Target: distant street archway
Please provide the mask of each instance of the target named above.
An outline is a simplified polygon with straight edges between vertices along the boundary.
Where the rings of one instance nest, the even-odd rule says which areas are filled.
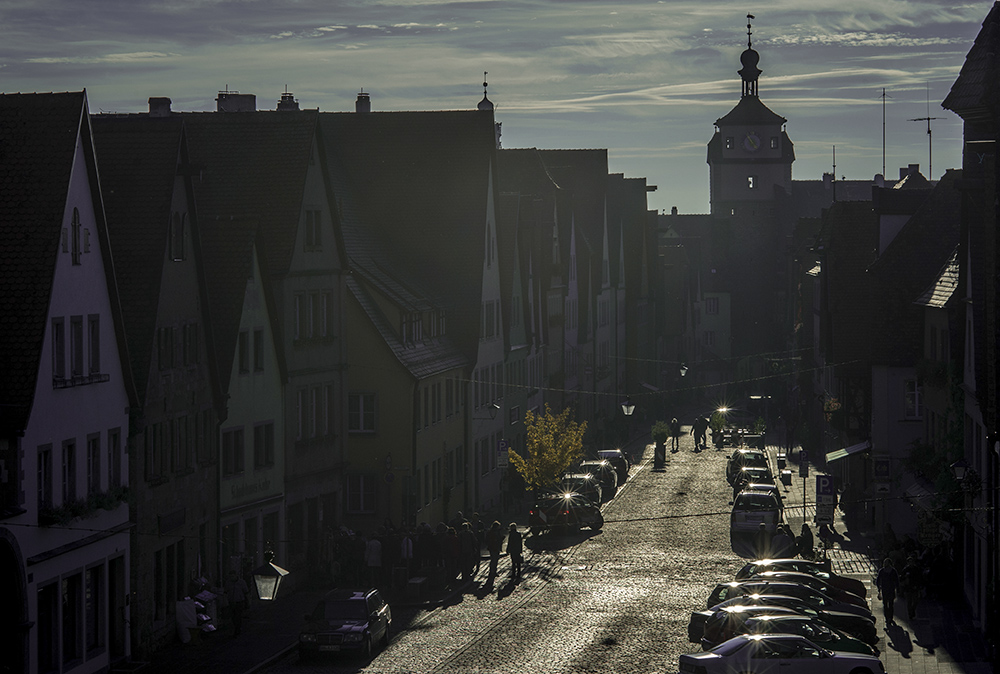
[[[16,539],[8,530],[0,528],[0,597],[4,597],[4,601],[0,602],[0,652],[3,656],[0,660],[0,674],[19,674],[28,670],[28,640],[30,625],[28,621],[26,587],[24,572],[24,565]]]

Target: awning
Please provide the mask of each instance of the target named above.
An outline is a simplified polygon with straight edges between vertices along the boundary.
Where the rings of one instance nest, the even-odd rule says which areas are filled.
[[[846,457],[850,455],[870,449],[871,445],[870,441],[866,441],[844,448],[831,452],[826,454],[826,464]]]
[[[917,479],[912,484],[904,490],[905,498],[913,505],[928,513],[933,513],[933,502],[934,494],[923,486]]]

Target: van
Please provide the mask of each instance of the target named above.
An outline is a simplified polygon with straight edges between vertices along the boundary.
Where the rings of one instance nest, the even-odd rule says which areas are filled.
[[[731,517],[731,532],[756,532],[759,528],[762,522],[769,533],[773,533],[781,520],[781,506],[774,493],[761,491],[743,491],[735,496]]]

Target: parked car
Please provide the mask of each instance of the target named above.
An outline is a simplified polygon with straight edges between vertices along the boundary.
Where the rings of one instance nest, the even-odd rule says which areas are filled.
[[[730,522],[731,532],[754,532],[759,529],[759,525],[763,523],[768,531],[772,533],[776,530],[777,525],[782,522],[782,505],[773,493],[761,491],[742,491],[734,498]]]
[[[781,507],[783,508],[783,502],[780,487],[769,480],[769,482],[739,482],[734,486],[733,493],[733,500],[741,491],[752,491],[772,493],[775,497]],[[732,500],[729,505],[733,505]]]
[[[774,606],[735,606],[727,610],[719,610],[706,622],[703,636],[700,642],[704,649],[708,650],[728,639],[741,634],[769,634],[782,633],[797,634],[807,637],[815,643],[831,650],[845,651],[876,655],[876,650],[870,645],[833,627],[816,617],[798,614],[790,609]]]
[[[868,604],[865,599],[853,593],[834,586],[828,581],[811,574],[792,571],[777,571],[763,571],[752,576],[747,580],[757,580],[791,582],[806,585],[825,594],[835,600],[845,602],[867,608]]]
[[[576,492],[586,497],[595,503],[601,503],[603,494],[602,486],[599,478],[592,473],[586,472],[571,472],[563,475],[560,481],[560,486],[564,492]]]
[[[360,652],[370,660],[375,643],[387,646],[389,642],[392,617],[391,609],[377,589],[339,589],[331,591],[319,601],[313,611],[305,616],[305,624],[299,635],[298,648],[301,657],[305,658],[316,654],[345,651]]]
[[[833,627],[820,619],[802,615],[771,615],[750,616],[743,622],[743,631],[735,633],[759,634],[772,634],[781,633],[802,635],[818,645],[833,651],[849,652],[875,656],[879,654],[875,648],[861,640]]]
[[[799,583],[762,580],[743,580],[718,584],[710,593],[707,601],[706,606],[711,607],[731,598],[754,594],[783,595],[797,598],[818,609],[839,611],[862,616],[874,622],[874,617],[869,609],[855,604],[835,600],[827,595],[808,586]]]
[[[706,652],[691,654],[682,654],[679,659],[679,669],[682,674],[729,674],[747,672],[758,674],[777,674],[781,672],[800,672],[807,671],[811,674],[882,674],[885,670],[879,658],[869,655],[831,651],[819,646],[802,636],[789,634],[771,635],[755,635],[737,636]]]
[[[793,571],[807,573],[828,581],[832,585],[853,593],[863,598],[867,598],[867,589],[864,583],[857,579],[837,574],[831,570],[829,561],[817,561],[794,558],[755,560],[744,565],[736,574],[736,580],[742,580],[763,571]]]
[[[618,484],[621,485],[626,482],[631,464],[627,455],[620,449],[599,449],[597,453],[598,458],[609,461],[616,470],[618,477]]]
[[[775,594],[753,594],[744,596],[733,597],[705,610],[692,612],[688,628],[689,640],[698,644],[703,635],[704,625],[717,609],[738,605],[782,607],[791,609],[799,614],[821,619],[832,626],[871,645],[877,644],[879,640],[878,631],[873,619],[865,616],[829,609],[815,607],[800,598]]]
[[[747,448],[740,448],[735,450],[728,460],[726,471],[727,481],[732,484],[737,473],[744,467],[756,467],[766,469],[770,472],[770,466],[766,452],[757,449]]]
[[[594,531],[601,530],[604,522],[599,506],[579,493],[546,493],[538,497],[534,505],[529,511],[529,529],[532,535],[537,535],[544,531],[554,529],[576,529],[587,527]]]
[[[734,499],[736,494],[745,489],[748,484],[755,483],[775,485],[775,481],[773,475],[769,469],[755,466],[747,466],[739,469],[731,483],[733,489]]]
[[[733,603],[726,605],[721,604],[708,610],[693,613],[688,628],[688,636],[690,641],[701,644],[707,650],[741,632],[737,632],[725,626],[731,621],[740,621],[752,615],[769,615],[778,614],[797,615],[794,609],[775,605],[763,605],[741,604],[737,598]]]
[[[613,497],[616,492],[618,484],[618,474],[616,470],[609,461],[602,459],[597,460],[586,460],[581,462],[577,470],[580,472],[589,472],[599,477],[604,495],[604,499],[608,500]]]

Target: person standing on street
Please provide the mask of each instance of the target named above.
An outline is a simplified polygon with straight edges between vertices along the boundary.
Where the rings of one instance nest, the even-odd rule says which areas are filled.
[[[895,625],[894,618],[894,603],[899,585],[899,575],[894,567],[891,559],[887,557],[884,562],[876,577],[876,586],[878,590],[878,597],[882,600],[886,626]]]
[[[681,425],[676,417],[670,420],[669,427],[671,438],[671,451],[675,452],[679,451],[679,439],[681,435]]]
[[[523,556],[523,539],[522,534],[518,531],[516,523],[512,522],[509,526],[509,531],[507,539],[507,551],[511,561],[511,576],[515,581],[519,581],[521,575]]]
[[[695,447],[696,451],[703,449],[707,449],[706,433],[709,426],[709,420],[703,415],[699,415],[694,422],[691,432],[695,440]]]
[[[242,631],[243,615],[246,609],[249,591],[248,587],[244,579],[234,571],[230,571],[228,580],[226,584],[226,591],[232,617],[234,628],[234,636],[239,636]]]
[[[911,555],[907,559],[901,577],[904,598],[906,602],[908,616],[911,621],[915,618],[918,604],[923,593],[925,575],[924,570],[918,562],[915,557]]]
[[[496,576],[499,559],[502,550],[504,535],[499,521],[494,521],[490,528],[486,534],[486,542],[490,558],[489,573],[487,583],[491,584]]]

